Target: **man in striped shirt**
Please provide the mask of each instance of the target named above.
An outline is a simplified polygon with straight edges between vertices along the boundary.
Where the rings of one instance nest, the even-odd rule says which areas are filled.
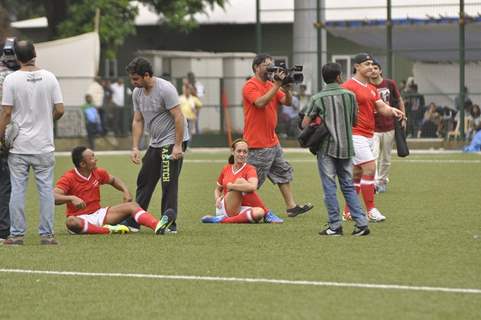
[[[317,153],[317,161],[324,192],[324,200],[328,213],[328,227],[320,232],[320,235],[338,236],[343,234],[339,203],[336,194],[336,177],[337,175],[342,192],[351,211],[351,215],[356,224],[352,235],[361,236],[369,234],[367,217],[363,211],[352,181],[352,159],[354,152],[352,137],[352,128],[357,118],[357,106],[356,99],[353,93],[340,87],[341,79],[341,66],[336,63],[328,63],[322,67],[322,75],[326,85],[323,90],[312,97],[305,111],[305,116],[302,124],[304,128],[319,117],[326,125],[330,134],[322,142]]]

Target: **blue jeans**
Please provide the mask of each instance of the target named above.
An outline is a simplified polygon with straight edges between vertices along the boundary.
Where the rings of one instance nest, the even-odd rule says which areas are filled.
[[[8,163],[10,171],[11,185],[11,194],[9,207],[10,209],[11,227],[10,232],[12,236],[23,236],[26,231],[25,210],[25,195],[28,183],[30,167],[33,169],[40,201],[40,214],[39,233],[41,236],[48,235],[53,235],[54,211],[53,177],[54,171],[55,158],[53,152],[41,154],[10,154],[8,158]]]
[[[353,219],[358,227],[362,227],[367,226],[368,222],[367,218],[362,209],[361,204],[355,190],[352,180],[352,159],[337,159],[325,154],[318,152],[317,157],[318,167],[324,191],[324,200],[328,213],[328,222],[331,229],[338,229],[342,224],[339,205],[337,199],[336,175],[338,178],[340,187],[351,213]]]

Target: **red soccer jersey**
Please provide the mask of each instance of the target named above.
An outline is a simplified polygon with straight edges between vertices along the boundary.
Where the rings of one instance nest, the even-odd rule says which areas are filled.
[[[357,125],[353,127],[352,134],[364,136],[370,138],[373,136],[375,127],[375,117],[374,115],[376,110],[375,103],[381,99],[375,87],[370,84],[364,84],[353,78],[342,83],[342,87],[354,93],[356,97],[358,108]]]
[[[286,94],[279,90],[272,100],[263,108],[258,108],[253,104],[256,100],[267,93],[272,87],[274,83],[267,81],[264,83],[253,77],[245,83],[243,90],[244,126],[243,138],[248,142],[250,148],[265,148],[272,147],[278,144],[279,141],[275,131],[277,124],[277,111],[280,101]]]
[[[224,196],[227,192],[227,184],[232,183],[239,178],[243,178],[247,180],[253,177],[257,178],[256,168],[251,165],[246,163],[240,168],[236,172],[234,169],[234,165],[230,164],[225,165],[220,174],[217,180],[217,184],[223,187]]]
[[[400,93],[394,80],[384,79],[379,85],[373,84],[376,87],[379,94],[383,101],[390,105],[392,107],[399,108]],[[384,116],[376,112],[375,119],[375,132],[385,132],[389,131],[394,130],[394,118],[391,116]]]
[[[67,205],[66,216],[75,216],[92,213],[101,208],[100,201],[100,185],[105,184],[109,182],[109,173],[104,169],[96,168],[87,179],[83,176],[75,169],[67,171],[56,183],[56,187],[64,191],[66,195],[73,195],[78,197],[86,203],[86,207],[83,209],[78,209],[68,201]]]

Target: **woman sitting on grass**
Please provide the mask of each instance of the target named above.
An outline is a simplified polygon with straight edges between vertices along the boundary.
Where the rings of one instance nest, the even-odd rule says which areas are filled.
[[[242,139],[237,139],[231,144],[232,153],[229,159],[229,163],[224,166],[217,181],[217,186],[214,192],[216,204],[216,216],[205,216],[200,220],[204,223],[256,223],[264,219],[265,223],[282,223],[283,221],[268,210],[256,192],[258,181],[256,168],[246,163],[248,151],[248,146],[246,141]]]

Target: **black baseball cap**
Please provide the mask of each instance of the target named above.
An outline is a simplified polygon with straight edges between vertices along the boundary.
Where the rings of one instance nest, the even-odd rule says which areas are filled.
[[[360,64],[366,61],[370,60],[374,61],[374,59],[370,54],[366,53],[358,53],[352,60],[353,64]]]
[[[382,69],[382,67],[380,63],[377,59],[374,58],[373,61],[373,65],[375,65],[379,67],[379,69]]]

